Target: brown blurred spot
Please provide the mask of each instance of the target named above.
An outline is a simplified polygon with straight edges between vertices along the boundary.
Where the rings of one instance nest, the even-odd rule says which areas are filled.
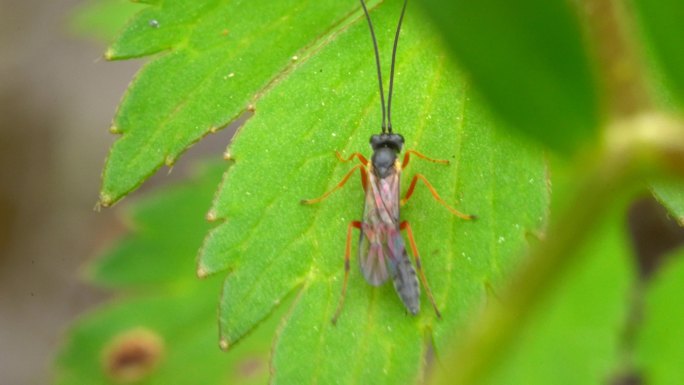
[[[110,378],[119,383],[132,383],[138,381],[152,373],[162,358],[164,351],[163,340],[157,333],[151,330],[142,328],[133,329],[125,331],[113,337],[103,350],[103,369]]]
[[[238,373],[240,377],[245,378],[249,378],[257,376],[265,371],[266,367],[266,363],[264,359],[259,357],[253,357],[242,360],[238,365]]]

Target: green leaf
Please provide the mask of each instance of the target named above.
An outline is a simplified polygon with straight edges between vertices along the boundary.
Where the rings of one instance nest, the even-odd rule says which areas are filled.
[[[444,35],[455,57],[473,80],[473,84],[496,113],[521,132],[543,142],[547,146],[568,153],[596,138],[600,120],[598,93],[590,61],[584,47],[582,34],[569,1],[527,0],[510,2],[493,0],[477,1],[451,1],[429,0],[422,3],[426,12]]]
[[[501,365],[489,375],[488,384],[603,384],[614,375],[617,368],[623,336],[628,316],[634,273],[633,258],[625,229],[624,204],[619,209],[602,219],[603,223],[587,243],[573,259],[582,262],[572,266],[563,278],[547,295],[543,303],[538,306],[524,330],[520,330],[516,341],[511,349],[501,359]]]
[[[642,327],[639,333],[636,344],[636,361],[645,382],[650,385],[673,384],[681,381],[682,368],[681,363],[684,356],[684,330],[681,326],[684,322],[684,309],[681,305],[681,295],[684,291],[684,249],[680,249],[674,253],[673,258],[668,258],[671,262],[653,279],[651,285],[646,291]]]
[[[86,37],[93,37],[106,42],[113,40],[117,34],[131,17],[136,12],[142,9],[141,4],[136,4],[128,0],[91,0],[75,10],[69,21],[69,26],[72,31],[77,34]]]
[[[643,40],[659,69],[665,77],[664,85],[677,97],[680,107],[684,101],[684,74],[682,70],[684,66],[684,53],[681,48],[681,21],[684,17],[684,3],[678,0],[666,0],[655,2],[647,0],[631,0],[630,4],[637,21]]]
[[[132,208],[134,234],[92,265],[88,271],[97,284],[116,287],[130,293],[86,315],[72,326],[67,336],[67,341],[56,359],[56,383],[62,385],[88,385],[129,383],[144,384],[264,384],[268,375],[268,355],[278,319],[274,317],[230,354],[221,353],[216,340],[216,295],[222,284],[220,277],[199,282],[193,274],[194,255],[207,228],[204,216],[206,205],[225,166],[217,165],[208,169],[194,182],[153,196]]]
[[[459,73],[454,69],[430,24],[417,13],[408,12],[399,44],[394,100],[394,129],[406,137],[406,148],[451,161],[448,166],[426,162],[414,157],[406,172],[405,185],[415,173],[423,173],[446,201],[479,219],[465,222],[448,213],[420,183],[411,201],[403,209],[402,218],[411,221],[426,275],[444,319],[437,321],[424,294],[419,316],[409,317],[390,284],[375,288],[365,283],[356,266],[356,232],[352,236],[352,267],[345,305],[336,327],[330,324],[341,290],[346,232],[349,221],[362,219],[363,192],[355,175],[344,188],[312,207],[300,205],[300,199],[316,197],[335,186],[352,165],[335,160],[335,149],[347,156],[359,150],[369,156],[368,139],[380,130],[380,114],[372,49],[366,22],[360,17],[319,52],[294,70],[258,101],[255,114],[237,135],[229,151],[235,162],[227,173],[209,216],[223,221],[205,240],[198,268],[200,276],[229,270],[219,310],[222,346],[230,347],[277,307],[288,293],[297,292],[297,298],[279,335],[272,360],[274,384],[353,383],[393,384],[414,382],[422,376],[430,339],[439,353],[448,337],[484,299],[489,287],[497,287],[527,246],[526,234],[539,232],[544,223],[549,199],[542,151],[499,131]],[[391,52],[391,42],[402,2],[386,2],[372,13],[386,70]]]
[[[224,0],[189,1],[181,0],[161,0],[138,13],[104,55],[113,60],[159,54],[153,61],[145,65],[131,85],[119,107],[111,131],[122,135],[112,147],[103,174],[100,202],[106,206],[115,202],[139,185],[163,164],[171,166],[185,149],[206,135],[224,127],[245,111],[256,94],[293,63],[295,57],[305,57],[330,31],[341,28],[357,4],[330,0],[313,2],[256,0],[248,4]]]
[[[684,181],[672,179],[670,180],[664,180],[651,183],[653,193],[660,203],[667,208],[669,212],[679,224],[680,226],[684,226]]]

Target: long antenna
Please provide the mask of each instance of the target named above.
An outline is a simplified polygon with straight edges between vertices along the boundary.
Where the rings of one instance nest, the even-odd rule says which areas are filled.
[[[392,133],[391,112],[391,108],[393,85],[395,62],[397,48],[400,32],[401,27],[407,4],[407,0],[405,0],[403,6],[396,32],[393,46],[391,66],[390,78],[388,98],[387,117],[388,121],[388,129],[389,133]]]
[[[388,102],[387,109],[385,106],[383,85],[378,46],[372,22],[364,0],[360,0],[362,6],[368,23],[374,47],[379,86],[382,111],[382,133],[392,133],[391,114],[391,102],[392,96],[395,61],[398,42],[401,27],[407,4],[407,0],[404,1],[396,32],[393,46],[389,87]]]
[[[364,0],[360,0],[362,6],[366,16],[370,31],[374,47],[378,79],[382,111],[382,133],[386,133],[387,130],[386,125],[386,111],[384,99],[384,95],[382,77],[380,61],[378,47],[377,42],[374,31],[373,25],[366,6]]]

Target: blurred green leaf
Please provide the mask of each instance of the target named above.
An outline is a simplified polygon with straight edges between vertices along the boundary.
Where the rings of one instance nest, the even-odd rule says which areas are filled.
[[[265,384],[268,376],[268,355],[278,319],[276,316],[229,354],[222,353],[218,347],[216,335],[216,294],[223,283],[219,277],[200,282],[193,273],[194,255],[208,226],[204,218],[206,208],[224,165],[216,165],[206,170],[194,182],[156,194],[132,207],[134,234],[92,264],[89,271],[96,284],[115,287],[130,293],[82,317],[69,331],[66,343],[56,359],[57,385],[88,385],[129,383],[166,385],[239,383],[244,384]]]
[[[645,384],[654,385],[666,385],[680,383],[682,376],[682,357],[684,357],[684,309],[681,305],[681,296],[684,291],[684,249],[678,249],[671,258],[667,259],[672,262],[662,268],[658,275],[654,277],[646,291],[642,325],[636,344],[636,362]]]
[[[622,204],[619,210],[613,210],[589,241],[575,258],[582,262],[573,266],[547,296],[519,335],[511,350],[501,360],[502,364],[490,374],[488,384],[564,384],[571,385],[604,383],[614,375],[620,355],[620,350],[628,316],[631,287],[634,277],[633,259],[625,228],[624,208]]]
[[[203,247],[198,268],[201,275],[230,270],[223,292],[220,311],[222,345],[231,346],[271,312],[288,293],[297,292],[297,298],[279,335],[272,360],[273,382],[279,384],[339,383],[397,384],[414,382],[424,374],[429,340],[440,353],[447,339],[487,295],[488,287],[497,287],[527,246],[526,234],[542,231],[549,202],[542,151],[499,131],[471,92],[463,77],[454,70],[429,23],[416,12],[408,12],[399,46],[394,99],[394,129],[406,137],[406,148],[451,161],[448,167],[414,158],[406,171],[405,184],[417,172],[424,174],[446,201],[479,218],[475,221],[461,221],[435,202],[425,187],[419,184],[413,199],[403,208],[402,218],[411,221],[426,275],[444,318],[437,321],[424,294],[421,314],[409,317],[390,283],[376,289],[365,282],[355,266],[351,271],[347,299],[337,327],[330,324],[341,290],[345,238],[348,222],[362,218],[363,192],[356,176],[343,189],[317,205],[301,206],[300,199],[317,197],[337,184],[352,165],[335,160],[335,149],[346,155],[359,151],[369,156],[369,136],[380,131],[380,112],[372,50],[366,22],[361,18],[271,89],[257,102],[255,114],[239,132],[229,150],[235,162],[227,174],[209,216],[225,221],[210,233]],[[372,12],[386,70],[391,52],[391,42],[402,2],[386,2]],[[358,264],[354,250],[352,264]],[[357,233],[353,235],[355,250]]]
[[[197,279],[194,274],[195,256],[203,238],[211,227],[204,218],[215,189],[220,179],[220,172],[226,165],[213,167],[191,186],[169,189],[141,203],[135,205],[128,213],[126,221],[136,233],[119,241],[116,247],[106,252],[88,266],[88,275],[99,285],[116,288],[141,288],[173,286],[180,284],[192,284]],[[160,269],[159,264],[150,262],[151,258],[163,264],[164,268]]]
[[[581,32],[569,1],[527,0],[510,2],[493,0],[475,1],[453,1],[429,0],[422,3],[425,10],[443,34],[458,63],[465,69],[477,90],[498,114],[515,128],[553,148],[567,153],[595,138],[600,121],[599,102],[591,63],[586,53]]]
[[[300,2],[294,0],[284,1],[256,0],[246,3],[224,0],[189,1],[181,0],[160,0],[136,14],[104,56],[114,60],[158,54],[156,58],[142,69],[129,88],[119,107],[111,131],[122,135],[113,145],[103,172],[101,203],[109,206],[134,189],[163,164],[172,165],[183,151],[206,135],[224,127],[245,111],[255,95],[299,58],[304,58],[332,32],[342,28],[358,4],[333,0]]]
[[[679,224],[680,226],[684,226],[684,182],[680,180],[676,180],[667,180],[652,182],[651,186],[654,194],[660,203],[667,208],[669,212]]]
[[[73,13],[69,21],[69,26],[72,31],[80,36],[94,38],[108,42],[113,40],[134,13],[142,9],[141,4],[136,4],[129,0],[91,0],[80,6]]]
[[[651,54],[666,80],[663,85],[677,98],[681,107],[684,102],[684,61],[684,52],[681,47],[682,20],[684,19],[684,2],[677,0],[665,0],[656,2],[647,0],[630,0],[631,9],[635,15],[644,41],[648,47],[647,52]]]

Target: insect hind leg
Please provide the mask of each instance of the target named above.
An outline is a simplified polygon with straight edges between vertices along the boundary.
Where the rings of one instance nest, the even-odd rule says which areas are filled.
[[[359,221],[353,221],[348,224],[345,254],[345,272],[343,282],[342,290],[338,304],[334,315],[331,321],[334,326],[342,310],[346,294],[347,285],[350,268],[351,240],[352,228],[362,229],[362,223]]]

